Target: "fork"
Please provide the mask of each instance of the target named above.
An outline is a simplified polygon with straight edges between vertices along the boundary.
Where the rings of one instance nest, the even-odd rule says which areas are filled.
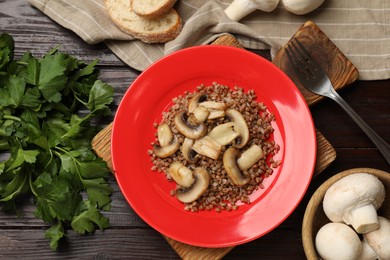
[[[333,100],[341,106],[345,111],[357,124],[366,134],[376,146],[385,158],[388,164],[390,164],[390,145],[383,140],[347,103],[335,90],[327,74],[326,73],[297,39],[293,39],[285,48],[286,53],[291,63],[298,78],[305,87],[313,93],[327,97]]]

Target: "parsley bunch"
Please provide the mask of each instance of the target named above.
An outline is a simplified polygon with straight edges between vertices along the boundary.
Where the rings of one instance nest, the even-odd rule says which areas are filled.
[[[109,106],[113,99],[113,88],[97,79],[96,60],[88,65],[69,55],[60,52],[56,47],[40,59],[34,58],[30,52],[26,52],[20,60],[14,60],[14,42],[10,35],[3,33],[0,37],[0,152],[2,156],[7,155],[5,159],[0,160],[0,202],[3,210],[16,209],[16,202],[32,194],[36,207],[35,216],[46,222],[51,223],[51,227],[46,231],[45,236],[50,239],[50,248],[56,249],[61,238],[65,237],[65,225],[69,225],[78,233],[94,232],[97,227],[104,229],[109,226],[109,220],[101,214],[101,210],[110,210],[112,189],[108,185],[105,179],[109,173],[106,163],[93,153],[90,143],[97,130],[93,124],[97,116],[107,115],[111,113]]]

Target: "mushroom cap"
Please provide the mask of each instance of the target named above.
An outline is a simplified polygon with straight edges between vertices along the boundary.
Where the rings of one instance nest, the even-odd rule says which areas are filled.
[[[235,123],[234,125],[235,131],[239,133],[239,137],[236,138],[234,146],[237,148],[243,148],[247,143],[249,139],[249,130],[245,120],[241,113],[237,110],[233,108],[230,108],[226,110],[226,117],[231,121]]]
[[[192,139],[197,139],[204,136],[207,132],[207,128],[205,124],[201,123],[197,124],[192,124],[188,121],[188,117],[185,111],[180,111],[175,115],[174,122],[174,123],[178,131],[185,136]]]
[[[224,153],[223,158],[223,162],[224,168],[233,184],[237,186],[242,186],[246,184],[250,181],[250,177],[248,176],[244,176],[239,167],[237,161],[238,156],[239,157],[240,153],[237,149],[233,147],[229,147]]]
[[[378,217],[379,223],[379,229],[376,230],[368,233],[364,234],[364,238],[370,246],[375,252],[379,259],[390,259],[390,220],[389,220],[385,218],[380,216]]]
[[[385,189],[383,184],[376,176],[366,173],[356,173],[345,176],[329,187],[325,194],[323,202],[323,208],[325,213],[330,220],[336,222],[343,222],[346,214],[354,209],[368,205],[372,205],[377,209],[382,205],[385,195]]]
[[[203,168],[199,167],[198,167],[194,169],[193,173],[195,181],[194,182],[192,186],[187,189],[185,189],[181,188],[177,190],[176,195],[177,199],[182,202],[185,203],[190,203],[198,199],[207,190],[209,185],[210,179],[209,173]]]
[[[254,5],[256,9],[266,12],[270,12],[274,10],[277,6],[279,2],[279,0],[251,0],[250,3],[251,1]]]
[[[317,233],[315,239],[315,243],[318,254],[320,255],[322,259],[331,260],[353,260],[358,259],[358,257],[361,253],[362,249],[362,245],[358,235],[356,234],[354,230],[347,225],[342,223],[329,223],[320,228],[320,229]]]
[[[325,0],[282,0],[282,3],[286,10],[292,13],[299,15],[307,14],[307,13],[311,12],[320,6],[324,1]]]

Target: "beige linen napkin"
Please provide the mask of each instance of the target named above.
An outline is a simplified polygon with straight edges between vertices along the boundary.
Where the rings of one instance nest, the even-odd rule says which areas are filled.
[[[305,21],[311,20],[317,24],[346,56],[355,64],[359,71],[361,80],[377,80],[390,78],[390,0],[356,0],[352,1],[342,0],[326,0],[322,6],[310,14],[299,16],[287,12],[280,3],[275,11],[268,13],[256,11],[238,22],[230,20],[223,11],[233,0],[178,0],[175,6],[184,23],[182,33],[174,40],[164,44],[146,44],[120,31],[111,21],[104,7],[104,0],[28,0],[31,4],[64,27],[73,31],[89,44],[104,42],[120,59],[133,68],[142,71],[163,56],[186,47],[205,44],[209,43],[221,35],[227,33],[233,34],[245,48],[256,49],[270,49],[272,54],[276,53],[292,36]]]

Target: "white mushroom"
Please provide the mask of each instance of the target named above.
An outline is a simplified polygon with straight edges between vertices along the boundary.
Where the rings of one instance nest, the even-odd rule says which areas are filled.
[[[154,145],[154,153],[157,157],[161,158],[165,158],[168,157],[173,154],[179,149],[180,145],[178,140],[176,136],[172,133],[170,128],[169,127],[166,123],[164,123],[159,126],[157,131],[159,143],[159,145]]]
[[[176,191],[176,196],[179,201],[186,203],[190,203],[196,200],[208,189],[210,181],[210,177],[207,171],[203,168],[198,167],[194,169],[193,174],[195,180],[192,186],[186,189],[180,188]]]
[[[239,136],[239,133],[234,130],[234,124],[233,122],[229,122],[227,123],[221,124],[213,128],[207,135],[212,138],[216,141],[221,145],[227,145],[233,142],[233,140]]]
[[[191,186],[195,181],[192,171],[187,167],[185,166],[180,162],[175,162],[170,165],[168,171],[173,180],[179,185],[187,188]]]
[[[181,147],[181,151],[183,156],[187,161],[191,163],[195,163],[199,158],[199,157],[195,150],[193,150],[193,147],[195,140],[189,138],[185,138],[183,142]]]
[[[327,260],[356,260],[361,255],[362,249],[362,245],[358,235],[356,234],[354,230],[347,225],[342,223],[328,223],[322,227],[317,233],[315,239],[315,245],[318,253],[322,259]]]
[[[368,244],[367,240],[363,238],[362,243],[362,250],[361,254],[358,259],[359,260],[376,260],[378,259],[377,255],[370,245]]]
[[[231,19],[235,21],[238,21],[247,15],[251,13],[256,10],[260,10],[266,12],[270,12],[274,10],[277,6],[279,2],[279,0],[234,0],[225,10],[226,15]]]
[[[379,224],[376,210],[381,206],[384,200],[385,194],[384,186],[378,178],[370,174],[364,173],[356,173],[345,176],[330,186],[324,196],[323,207],[325,213],[330,220],[334,222],[344,222],[353,226],[356,232],[363,234],[378,229]]]
[[[205,136],[195,141],[192,147],[193,150],[198,153],[206,156],[211,158],[215,160],[218,159],[222,149],[222,145],[209,136]]]
[[[158,139],[161,146],[163,147],[167,146],[171,142],[173,138],[173,134],[168,124],[164,123],[160,125],[159,125],[157,129]]]
[[[198,123],[206,121],[209,117],[211,113],[210,112],[207,108],[200,106],[199,106],[193,110],[193,114],[195,119],[196,119]]]
[[[282,0],[282,3],[286,10],[292,13],[299,15],[303,15],[313,11],[314,10],[320,6],[324,1],[325,0]]]
[[[222,102],[210,101],[205,101],[200,103],[199,102],[199,107],[203,107],[207,109],[210,113],[207,119],[214,119],[218,118],[226,116],[225,115],[225,111],[227,107],[227,105],[226,104]]]
[[[239,133],[239,135],[235,140],[235,144],[233,145],[237,148],[243,148],[247,143],[249,139],[249,130],[246,122],[244,118],[241,113],[237,110],[233,108],[231,108],[226,110],[226,117],[232,122],[234,122],[234,130]]]
[[[227,174],[234,185],[238,186],[242,186],[248,183],[251,178],[242,172],[245,171],[252,167],[256,162],[262,158],[263,153],[260,147],[256,145],[252,145],[249,149],[242,153],[237,149],[233,147],[228,148],[224,153],[223,157],[223,161],[224,169],[226,170]]]
[[[364,239],[371,248],[372,248],[376,255],[376,259],[384,260],[386,259],[390,259],[390,220],[387,219],[383,217],[379,216],[378,218],[379,222],[379,229],[373,231],[368,233],[364,234]]]
[[[254,144],[255,145],[253,145],[241,154],[242,155],[238,158],[237,163],[240,169],[244,171],[249,169],[250,168],[258,161],[262,158],[264,154],[262,150],[259,146]]]
[[[194,124],[194,122],[192,122],[197,120],[189,120],[189,117],[185,111],[180,111],[175,115],[174,122],[174,123],[178,131],[185,136],[192,139],[196,139],[200,138],[206,134],[207,132],[207,127],[205,124],[201,123]]]

